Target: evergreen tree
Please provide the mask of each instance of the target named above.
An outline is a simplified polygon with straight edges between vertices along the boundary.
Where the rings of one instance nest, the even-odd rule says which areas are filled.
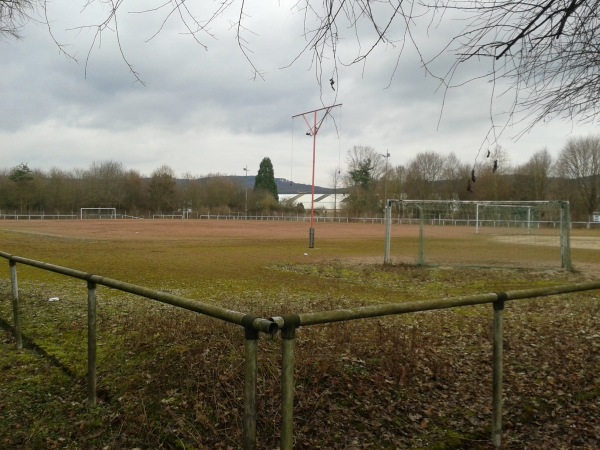
[[[255,178],[254,191],[266,191],[272,195],[278,201],[278,195],[277,186],[275,182],[274,175],[274,171],[272,163],[269,157],[265,157],[261,162],[259,168],[258,174]]]
[[[20,211],[22,212],[29,207],[28,199],[32,186],[32,182],[34,178],[32,171],[26,163],[22,163],[17,166],[13,167],[10,172],[9,179],[16,184],[17,188],[19,207]]]
[[[374,181],[372,173],[374,166],[372,163],[370,158],[358,162],[358,168],[349,171],[350,176],[355,185],[360,187],[366,190],[368,190],[373,181]]]

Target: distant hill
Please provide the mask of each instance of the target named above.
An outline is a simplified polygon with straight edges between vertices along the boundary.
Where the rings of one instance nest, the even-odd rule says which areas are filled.
[[[293,182],[283,178],[276,178],[275,180],[279,194],[286,194],[311,193],[311,185]],[[255,176],[235,176],[222,176],[225,178],[240,184],[245,187],[246,186],[252,190],[254,186]],[[321,194],[334,193],[335,191],[333,188],[326,188],[318,186],[315,186],[315,193]],[[336,191],[340,193],[344,190],[340,188]]]

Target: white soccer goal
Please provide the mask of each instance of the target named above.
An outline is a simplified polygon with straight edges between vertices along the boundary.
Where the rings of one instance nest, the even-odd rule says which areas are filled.
[[[422,264],[457,264],[491,266],[558,266],[571,270],[569,202],[563,201],[510,202],[474,201],[447,201],[387,200],[384,263],[392,263],[391,243],[394,238],[402,254],[401,260]],[[392,228],[395,223],[398,228],[396,234]]]
[[[89,207],[85,208],[80,208],[80,219],[116,219],[116,208],[98,208]]]

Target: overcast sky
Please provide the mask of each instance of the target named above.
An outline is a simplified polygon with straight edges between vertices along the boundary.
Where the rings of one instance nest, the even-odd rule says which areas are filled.
[[[161,29],[167,10],[132,14],[165,2],[133,0],[123,2],[118,18],[122,50],[144,83],[137,82],[122,58],[114,34],[107,29],[92,47],[95,28],[74,29],[83,25],[100,23],[107,13],[99,8],[82,9],[84,1],[58,0],[49,3],[48,16],[54,36],[77,61],[64,56],[43,23],[30,22],[21,30],[22,40],[3,39],[0,43],[1,66],[0,93],[4,107],[0,109],[0,170],[25,162],[33,169],[86,169],[94,162],[114,160],[147,176],[161,165],[169,165],[179,177],[188,174],[200,176],[217,173],[233,175],[255,174],[263,157],[271,157],[277,177],[310,184],[313,142],[301,117],[292,120],[292,116],[340,102],[319,130],[316,149],[316,184],[331,186],[331,174],[340,163],[344,170],[347,150],[355,145],[371,146],[383,154],[389,151],[391,165],[406,164],[419,152],[432,151],[445,155],[454,152],[462,162],[473,163],[489,129],[491,85],[477,82],[448,91],[445,101],[435,79],[426,76],[414,51],[407,45],[397,67],[399,44],[379,47],[363,65],[344,66],[357,52],[356,41],[345,35],[338,48],[337,74],[330,58],[323,63],[323,79],[336,78],[335,91],[317,82],[310,52],[288,66],[307,43],[302,35],[304,14],[276,1],[248,2],[245,35],[253,64],[262,71],[263,78],[254,76],[252,67],[238,47],[230,24],[238,20],[239,9],[226,10],[211,26],[211,34],[197,36],[207,49],[190,37],[176,16]],[[516,142],[513,138],[522,128],[508,129],[498,142],[507,151],[512,164],[523,164],[534,152],[546,147],[555,157],[570,136],[588,135],[596,129],[562,121],[538,126]],[[434,31],[423,28],[417,35],[422,51],[430,56],[443,46],[457,25],[450,20]],[[195,2],[197,17],[207,17],[214,2]],[[437,65],[442,72],[451,59],[442,57]],[[362,41],[363,49],[371,45],[366,30]],[[469,66],[467,70],[484,70],[483,66]],[[401,28],[393,31],[400,38]]]

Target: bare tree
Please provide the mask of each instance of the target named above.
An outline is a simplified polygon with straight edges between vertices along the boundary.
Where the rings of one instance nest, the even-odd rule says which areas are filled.
[[[233,209],[243,210],[244,206],[244,191],[239,184],[225,176],[214,174],[206,177],[201,183],[200,200],[201,206],[208,208],[208,210],[214,213],[219,212],[228,213]]]
[[[336,59],[338,44],[349,37],[341,33],[344,28],[354,31],[356,57],[345,64],[364,63],[377,46],[396,47],[398,59],[407,45],[412,45],[421,56],[422,63],[427,73],[437,76],[445,89],[476,79],[483,78],[499,86],[499,94],[507,93],[506,83],[511,86],[512,104],[507,111],[497,111],[505,117],[500,129],[522,119],[523,132],[540,122],[557,118],[564,118],[581,121],[594,121],[599,111],[597,98],[600,90],[599,38],[597,31],[600,26],[600,0],[535,0],[528,2],[521,0],[432,0],[425,2],[396,0],[380,1],[371,0],[359,1],[331,0],[319,5],[309,0],[296,3],[306,12],[306,16],[316,18],[305,30],[308,42],[306,48],[313,51],[316,65],[327,59]],[[441,52],[431,57],[424,53],[430,42],[419,41],[417,29],[427,27],[427,41],[433,35],[435,26],[455,18],[466,25],[449,40],[442,33]],[[438,73],[436,66],[448,52],[454,59],[445,72]],[[468,69],[467,79],[457,78],[462,65],[477,62],[478,69],[475,73]],[[493,135],[501,133],[496,125],[492,99],[491,112],[492,126],[490,130]]]
[[[466,190],[465,181],[469,178],[470,168],[467,163],[460,161],[453,151],[447,155],[444,162],[443,177],[443,194],[446,199],[469,199],[469,191]]]
[[[552,157],[547,149],[542,149],[532,155],[530,159],[522,166],[518,167],[515,172],[519,179],[519,191],[522,195],[522,200],[546,200],[548,195],[548,190],[551,172],[553,167],[553,162]]]
[[[493,82],[503,79],[511,83],[514,97],[513,106],[509,113],[509,119],[514,113],[527,112],[526,120],[529,127],[546,120],[558,117],[586,121],[595,120],[598,110],[597,98],[600,86],[600,69],[598,53],[599,40],[597,30],[600,25],[600,2],[596,0],[536,0],[529,2],[518,0],[478,0],[472,1],[450,0],[434,0],[432,7],[445,11],[450,8],[464,11],[469,19],[462,32],[455,37],[451,46],[459,56],[445,78],[449,82],[458,66],[470,60],[488,58],[492,63],[486,77]]]
[[[181,194],[183,198],[181,198],[184,209],[198,209],[201,204],[202,189],[201,182],[198,176],[190,172],[185,172],[182,176]]]
[[[93,162],[85,174],[84,181],[86,186],[89,206],[100,207],[122,207],[124,196],[124,189],[125,169],[122,163],[114,160],[105,160],[107,161]]]
[[[557,170],[560,175],[573,181],[580,196],[586,212],[589,218],[600,206],[600,136],[589,136],[584,138],[576,138],[570,139],[560,154],[557,163]]]
[[[57,212],[64,211],[73,211],[77,209],[76,200],[76,193],[74,187],[75,182],[74,175],[70,172],[62,170],[58,168],[52,168],[46,176],[46,185],[44,190],[45,206],[48,210]]]
[[[445,158],[437,153],[431,151],[427,152],[418,153],[408,165],[407,183],[412,190],[408,192],[415,198],[422,199],[436,199],[440,198],[439,183],[444,177],[445,167]]]
[[[347,155],[346,160],[349,174],[351,178],[354,171],[358,176],[358,172],[362,172],[363,177],[371,181],[377,180],[385,173],[385,159],[384,155],[377,152],[374,148],[369,146],[356,145],[347,151]],[[349,184],[353,184],[352,180]]]
[[[9,36],[15,38],[19,38],[19,30],[23,24],[27,21],[32,11],[40,2],[37,0],[0,0],[0,38],[4,36]]]
[[[149,200],[148,183],[146,179],[136,170],[130,169],[123,176],[122,186],[123,188],[123,207],[127,209],[130,214],[135,215],[139,215],[142,208],[148,205]]]
[[[504,200],[510,200],[512,198],[512,191],[515,187],[510,180],[510,175],[513,171],[507,149],[497,145],[486,158],[475,165],[470,174],[471,187],[476,199],[481,200],[491,200],[495,201]]]
[[[158,212],[167,213],[174,211],[177,207],[177,186],[175,173],[172,168],[167,165],[163,165],[153,171],[149,183],[149,192],[150,202],[153,209]]]
[[[406,168],[402,165],[398,165],[389,170],[388,187],[388,197],[396,199],[405,199],[406,195],[406,184],[407,172]]]
[[[383,198],[379,198],[375,188],[377,182],[385,172],[385,158],[372,147],[368,146],[354,146],[348,150],[346,159],[347,165],[347,172],[344,182],[348,189],[349,197],[347,205],[354,210],[354,214],[359,214],[369,211],[376,211],[383,207]]]

